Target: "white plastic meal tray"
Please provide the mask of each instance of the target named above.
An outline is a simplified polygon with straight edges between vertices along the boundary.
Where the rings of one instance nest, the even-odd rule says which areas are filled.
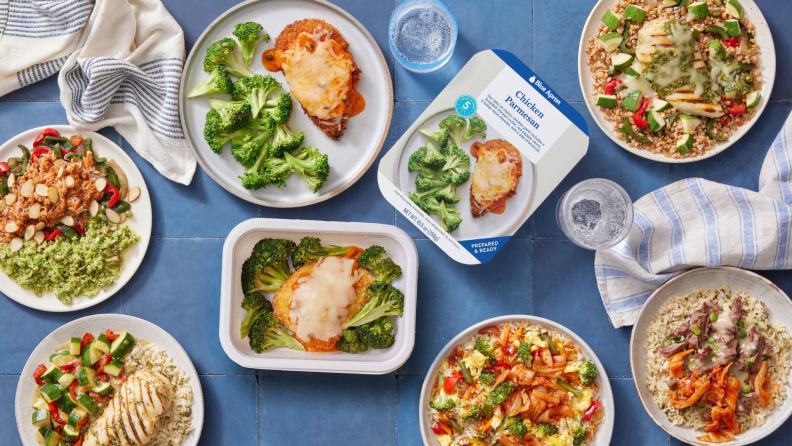
[[[274,370],[363,374],[385,374],[393,371],[406,362],[414,347],[416,314],[418,261],[416,248],[412,240],[401,230],[393,226],[377,224],[269,219],[250,219],[239,224],[229,234],[223,247],[223,256],[219,334],[222,346],[229,358],[243,367]],[[363,248],[373,245],[381,245],[396,264],[401,266],[403,275],[391,284],[404,293],[405,299],[403,318],[394,318],[395,342],[391,348],[380,350],[371,350],[356,354],[337,352],[315,353],[279,348],[257,354],[249,347],[248,340],[240,338],[239,327],[246,311],[240,307],[243,296],[240,279],[242,264],[249,257],[255,243],[264,238],[287,238],[297,243],[304,236],[320,237],[323,245],[356,246]]]

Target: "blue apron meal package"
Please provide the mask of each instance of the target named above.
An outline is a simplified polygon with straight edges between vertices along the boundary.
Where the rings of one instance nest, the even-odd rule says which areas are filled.
[[[487,50],[475,55],[397,142],[381,161],[378,173],[379,187],[386,199],[411,222],[456,261],[466,264],[489,262],[587,152],[588,130],[583,117],[543,80],[512,54],[501,50]]]

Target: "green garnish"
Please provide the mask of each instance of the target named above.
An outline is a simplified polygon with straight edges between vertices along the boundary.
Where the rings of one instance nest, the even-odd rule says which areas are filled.
[[[717,313],[711,313],[710,318],[710,319],[712,322],[716,322],[717,321],[719,317]]]
[[[693,325],[692,330],[696,336],[697,334],[697,336],[701,334],[701,332],[699,328]]]

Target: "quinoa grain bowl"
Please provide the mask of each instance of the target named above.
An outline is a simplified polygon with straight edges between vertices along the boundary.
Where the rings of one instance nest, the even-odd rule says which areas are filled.
[[[761,113],[771,92],[775,76],[775,51],[771,35],[763,16],[752,0],[601,0],[591,13],[581,38],[579,53],[579,72],[581,87],[588,107],[601,129],[622,147],[640,156],[662,162],[674,163],[698,161],[721,152],[745,135]]]

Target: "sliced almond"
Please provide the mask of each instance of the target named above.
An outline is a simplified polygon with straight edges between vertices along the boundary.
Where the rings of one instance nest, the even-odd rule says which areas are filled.
[[[35,242],[40,245],[45,239],[45,234],[40,230],[35,233],[34,238]]]
[[[38,222],[35,227],[37,231],[41,231],[42,230],[46,227],[46,223],[44,222]]]
[[[89,213],[91,217],[95,217],[97,215],[99,208],[98,202],[94,200],[92,200],[89,206]]]
[[[74,186],[75,182],[74,178],[70,175],[65,178],[65,184],[67,187],[71,187]]]
[[[36,194],[42,197],[47,197],[48,193],[48,187],[44,184],[39,184],[35,186],[35,190]]]
[[[66,166],[61,166],[59,170],[56,178],[58,178],[58,179],[62,177],[64,173],[64,167]]]
[[[15,176],[12,172],[7,180],[7,184],[9,188],[13,187],[13,186],[15,182]]]
[[[1,212],[5,209],[7,205],[6,206],[6,201],[4,199],[0,199],[0,212]]]
[[[5,197],[5,201],[7,205],[12,205],[14,204],[16,200],[16,196],[13,194],[9,194]]]
[[[108,219],[111,223],[118,224],[121,222],[121,218],[119,214],[111,209],[107,208],[105,210],[105,214]]]
[[[15,252],[19,251],[23,246],[24,242],[22,239],[17,237],[13,239],[10,243],[10,249],[12,253]]]
[[[20,193],[22,196],[27,198],[32,197],[35,187],[33,181],[29,179],[22,185],[20,189]]]
[[[52,186],[47,189],[47,195],[51,203],[56,204],[59,200],[59,192],[57,188],[58,187]]]
[[[73,226],[75,222],[73,217],[68,215],[61,218],[60,222],[69,227]]]
[[[34,219],[38,219],[40,216],[41,205],[39,203],[35,203],[28,209],[29,218]]]
[[[129,188],[128,196],[128,200],[130,203],[135,201],[139,197],[141,192],[139,187],[137,186],[133,186]]]
[[[34,235],[36,231],[35,226],[31,225],[26,228],[24,236],[25,240],[30,240]]]
[[[15,233],[18,229],[18,227],[15,222],[9,222],[5,227],[5,231],[9,233]]]
[[[125,221],[127,217],[125,213],[121,213],[120,215],[119,213],[120,219],[119,224],[123,224]]]
[[[95,186],[98,191],[103,192],[107,184],[107,181],[103,178],[97,178],[95,182]]]

